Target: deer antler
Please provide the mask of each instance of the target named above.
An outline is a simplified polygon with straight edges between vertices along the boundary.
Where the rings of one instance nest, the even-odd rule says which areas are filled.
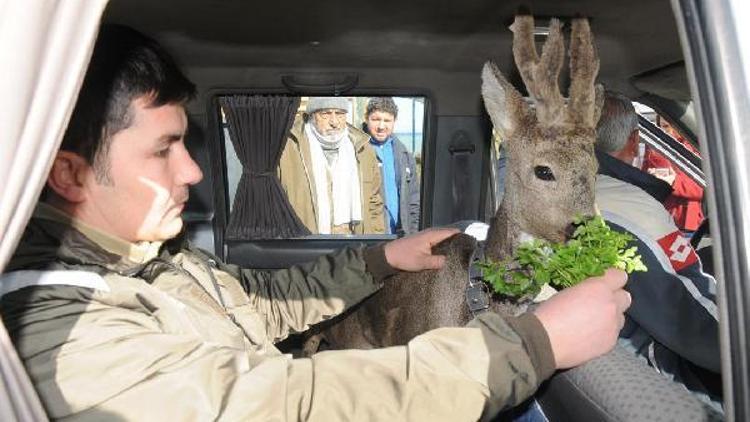
[[[511,29],[514,33],[513,50],[515,61],[524,82],[536,105],[536,111],[538,122],[542,125],[549,126],[561,123],[563,119],[565,106],[564,98],[560,92],[558,80],[565,53],[560,21],[556,19],[551,19],[548,38],[542,50],[541,59],[539,58],[534,41],[534,18],[529,15],[517,15]]]
[[[570,75],[571,81],[569,93],[568,120],[576,126],[595,128],[598,120],[598,112],[603,101],[603,90],[600,85],[594,86],[594,82],[599,70],[599,58],[593,44],[593,38],[587,18],[575,18],[572,23],[570,47]]]

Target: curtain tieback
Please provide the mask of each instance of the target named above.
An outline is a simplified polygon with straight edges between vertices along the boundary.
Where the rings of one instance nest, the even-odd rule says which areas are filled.
[[[256,172],[244,169],[243,168],[243,173],[245,173],[252,177],[271,177],[275,175],[275,172],[271,171],[272,172]]]

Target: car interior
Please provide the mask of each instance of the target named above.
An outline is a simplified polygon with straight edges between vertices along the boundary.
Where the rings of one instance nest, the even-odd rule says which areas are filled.
[[[572,17],[589,17],[600,61],[598,82],[652,109],[665,118],[696,148],[704,147],[688,72],[690,64],[682,45],[673,3],[669,0],[589,1],[413,1],[250,2],[237,0],[109,0],[101,22],[128,25],[160,41],[197,86],[197,97],[188,105],[188,149],[204,171],[204,179],[192,189],[184,216],[191,241],[231,264],[257,268],[283,268],[350,245],[371,244],[394,238],[397,234],[371,233],[343,235],[268,231],[260,237],[229,230],[238,205],[237,190],[242,183],[243,166],[233,145],[229,99],[290,98],[299,115],[310,97],[346,97],[351,105],[347,119],[351,126],[362,129],[365,102],[371,97],[396,97],[400,112],[396,132],[417,158],[420,187],[420,229],[449,225],[462,221],[488,221],[498,206],[502,189],[495,177],[499,148],[481,98],[480,74],[483,64],[491,59],[521,92],[525,91],[512,57],[510,25],[517,12],[534,14],[537,46],[545,41],[550,18],[560,18],[568,35]],[[615,350],[607,359],[598,360],[584,368],[560,373],[544,384],[536,396],[550,421],[607,420],[721,420],[723,416],[624,351]],[[701,186],[711,188],[702,159],[645,118],[641,117],[642,142],[663,152],[671,162]],[[703,260],[713,259],[707,219],[699,231]],[[567,91],[567,64],[560,77],[562,92]],[[293,338],[286,346],[290,350],[298,346]]]
[[[395,96],[420,98],[424,112],[417,131],[421,137],[422,178],[421,227],[446,225],[461,220],[487,220],[494,211],[491,174],[491,125],[482,105],[479,72],[484,62],[492,59],[515,85],[523,89],[511,55],[511,32],[508,28],[522,4],[513,2],[477,2],[470,5],[384,2],[373,5],[365,2],[332,2],[320,8],[305,4],[293,9],[281,4],[250,7],[239,1],[205,2],[195,0],[179,3],[179,17],[169,18],[173,4],[132,1],[110,1],[103,21],[129,25],[156,38],[174,55],[198,88],[198,97],[189,107],[191,151],[206,171],[204,180],[194,189],[186,215],[194,242],[224,258],[246,265],[259,263],[271,268],[310,258],[309,250],[330,251],[330,245],[347,243],[347,239],[304,239],[304,243],[274,239],[237,241],[224,239],[237,179],[232,162],[219,100],[222,96],[328,96],[341,95],[349,97]],[[590,17],[601,63],[598,82],[635,100],[653,106],[669,116],[697,146],[695,119],[676,26],[669,1],[645,1],[627,5],[541,1],[528,5],[536,18],[537,41],[543,42],[550,17],[558,17],[565,23],[578,14]],[[359,110],[353,110],[351,120],[356,126],[363,120]],[[333,27],[327,24],[332,12],[342,24]],[[638,24],[646,17],[659,25]],[[241,252],[249,248],[262,254]],[[564,66],[561,82],[568,77]]]
[[[512,58],[510,23],[521,5],[515,2],[369,2],[335,1],[324,4],[306,3],[292,6],[282,3],[251,4],[237,1],[209,2],[195,0],[178,2],[111,1],[103,21],[129,25],[162,41],[198,86],[198,98],[190,105],[190,148],[207,176],[194,190],[186,214],[192,241],[231,263],[252,267],[282,268],[350,244],[377,242],[394,235],[370,234],[355,236],[326,235],[288,236],[227,236],[238,176],[221,97],[299,96],[303,103],[309,96],[345,96],[353,102],[350,123],[357,128],[362,122],[361,99],[374,96],[392,96],[420,99],[422,116],[402,107],[400,119],[411,119],[421,140],[421,150],[413,150],[421,163],[421,228],[440,226],[464,220],[488,221],[498,204],[494,193],[501,191],[493,179],[492,128],[481,101],[479,72],[484,62],[492,59],[517,87],[524,89]],[[529,6],[535,17],[537,42],[544,42],[550,17],[560,18],[564,24],[579,14],[590,18],[600,58],[599,83],[654,108],[671,119],[697,146],[696,129],[684,59],[669,1],[603,2],[568,2],[538,1]],[[645,402],[636,400],[628,408],[622,396],[610,403],[607,394],[593,398],[571,392],[585,390],[600,392],[584,374],[577,382],[562,378],[542,389],[542,403],[551,420],[599,420],[619,417],[617,409],[643,409]],[[676,406],[658,405],[665,400],[654,400],[652,415],[691,411],[700,414],[706,410],[675,389],[660,385],[657,378],[643,377],[637,386],[654,385],[657,397],[674,396]],[[686,154],[679,155],[681,144],[671,141],[672,160],[701,177],[700,162]],[[619,379],[634,379],[631,366],[623,364],[608,375],[610,388],[622,388]],[[669,145],[669,137],[662,136],[661,144]]]

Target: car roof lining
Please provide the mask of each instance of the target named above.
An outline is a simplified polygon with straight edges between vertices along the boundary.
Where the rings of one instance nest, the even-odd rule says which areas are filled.
[[[511,33],[508,27],[521,3],[513,1],[478,0],[466,3],[443,0],[403,2],[384,0],[379,2],[336,0],[324,3],[249,2],[237,0],[171,0],[156,2],[148,0],[112,0],[105,14],[105,21],[123,23],[150,34],[165,44],[188,70],[207,68],[267,69],[275,74],[304,70],[355,70],[364,84],[369,74],[386,71],[430,69],[447,74],[473,72],[478,76],[483,62],[493,59],[517,86],[521,85],[511,57]],[[601,2],[594,0],[571,2],[543,0],[534,2],[533,13],[539,16],[570,16],[585,15],[591,19],[601,60],[600,81],[608,88],[636,98],[643,94],[633,83],[630,77],[683,60],[673,14],[668,0],[634,0],[630,2]],[[371,88],[400,88],[401,79],[393,78],[379,85],[367,84]],[[275,75],[272,84],[281,88],[281,78]]]
[[[632,85],[643,92],[657,95],[661,97],[682,102],[687,102],[691,100],[686,70],[684,61],[679,61],[665,66],[650,70],[634,76],[631,79]]]

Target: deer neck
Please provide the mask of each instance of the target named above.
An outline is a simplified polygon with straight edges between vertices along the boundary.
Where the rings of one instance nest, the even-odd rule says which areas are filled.
[[[506,205],[509,201],[503,201],[500,207],[491,221],[487,236],[485,251],[487,258],[497,261],[513,255],[519,244],[527,240],[530,240],[531,236],[521,230],[518,221],[512,217],[515,215]]]

